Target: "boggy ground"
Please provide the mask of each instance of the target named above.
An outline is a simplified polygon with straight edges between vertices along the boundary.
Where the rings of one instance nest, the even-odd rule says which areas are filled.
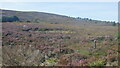
[[[118,48],[117,41],[117,26],[109,26],[89,25],[85,25],[65,24],[59,24],[39,23],[3,23],[2,26],[2,50],[3,56],[2,54],[3,59],[3,63],[2,64],[6,66],[71,66],[69,65],[74,66],[117,66],[118,62],[117,55]],[[94,43],[94,40],[96,40],[96,48],[93,47]]]

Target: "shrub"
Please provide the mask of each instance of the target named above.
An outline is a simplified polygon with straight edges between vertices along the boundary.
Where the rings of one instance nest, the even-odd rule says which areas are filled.
[[[94,52],[93,55],[98,56],[104,56],[108,54],[106,52],[101,50],[98,50]]]
[[[53,58],[49,58],[51,59],[47,59],[46,62],[52,63],[57,62],[57,59]]]
[[[19,18],[16,16],[2,16],[2,22],[12,22],[19,21]]]
[[[74,62],[80,62],[78,61],[83,60],[87,58],[87,57],[78,53],[74,53],[70,54],[62,55],[60,58],[59,64],[65,65],[69,65],[72,61]],[[74,60],[75,61],[73,61],[73,60]]]
[[[106,61],[102,59],[100,60],[101,59],[98,60],[93,62],[88,65],[92,66],[104,66]]]
[[[108,61],[113,62],[117,60],[118,56],[119,55],[115,55],[109,54],[111,55],[107,55],[107,57],[106,57]]]

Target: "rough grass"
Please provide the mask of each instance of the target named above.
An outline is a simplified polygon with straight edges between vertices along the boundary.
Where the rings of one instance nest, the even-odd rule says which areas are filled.
[[[106,62],[114,63],[111,61],[107,61],[105,60],[111,58],[110,60],[116,59],[116,56],[109,56],[109,54],[113,54],[117,55],[118,47],[117,45],[118,41],[114,39],[117,38],[117,26],[101,26],[83,25],[64,24],[59,24],[41,23],[4,23],[3,26],[3,48],[3,61],[4,59],[3,65],[25,65],[37,65],[35,66],[41,65],[45,65],[47,61],[50,65],[57,65],[57,62],[60,61],[60,57],[67,54],[64,52],[69,52],[68,49],[72,49],[74,52],[75,53],[79,53],[81,57],[81,55],[87,56],[88,57],[83,60],[81,60],[77,57],[78,58],[74,57],[75,60],[74,61],[76,64],[81,65],[81,61],[83,65],[96,66],[104,66]],[[49,30],[43,31],[45,30],[39,31],[22,31],[23,25],[26,25],[31,28],[35,27],[44,28],[54,29],[59,28],[63,30]],[[110,36],[111,39],[112,37],[112,41],[103,39],[97,40],[97,48],[95,49],[93,48],[94,42],[90,40],[91,38],[89,37],[91,37],[95,38],[99,36]],[[45,59],[44,56],[45,54],[49,54],[49,53],[51,54],[49,58]],[[64,59],[66,61],[65,63],[65,64],[69,64],[67,61],[71,62],[69,61],[71,60],[66,60],[68,59],[70,59],[68,55],[67,58],[67,59]],[[66,51],[61,52],[60,50],[65,48]],[[68,54],[73,56],[73,54],[72,53]],[[97,59],[101,59],[99,62]],[[62,63],[58,65],[60,65],[65,62],[61,62]],[[90,64],[86,62],[90,62],[92,64]],[[16,59],[17,60],[12,60],[12,59]],[[96,58],[92,58],[93,56]],[[45,61],[43,60],[44,58],[45,60]],[[103,59],[100,58],[102,57]],[[52,64],[49,63],[54,63]],[[21,60],[22,59],[24,60]]]

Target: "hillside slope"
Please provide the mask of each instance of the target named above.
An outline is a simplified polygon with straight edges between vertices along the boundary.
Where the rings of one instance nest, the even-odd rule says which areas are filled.
[[[61,15],[48,13],[42,12],[29,11],[25,12],[27,11],[21,11],[7,10],[0,9],[2,11],[1,15],[2,13],[2,16],[16,16],[21,20],[19,21],[26,22],[26,21],[33,22],[39,22],[37,23],[42,22],[46,22],[58,24],[62,23],[66,23],[81,24],[98,24],[101,25],[99,24],[106,25],[112,25],[113,23],[114,22],[109,22],[103,21],[93,20],[86,18],[77,18]]]

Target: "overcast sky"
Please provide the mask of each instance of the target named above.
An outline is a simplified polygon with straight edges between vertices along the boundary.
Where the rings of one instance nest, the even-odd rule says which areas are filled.
[[[13,10],[26,11],[36,11],[43,12],[52,13],[64,15],[75,17],[89,18],[97,20],[110,21],[117,21],[118,19],[118,3],[116,2],[1,2],[1,4],[0,8],[5,9]]]

